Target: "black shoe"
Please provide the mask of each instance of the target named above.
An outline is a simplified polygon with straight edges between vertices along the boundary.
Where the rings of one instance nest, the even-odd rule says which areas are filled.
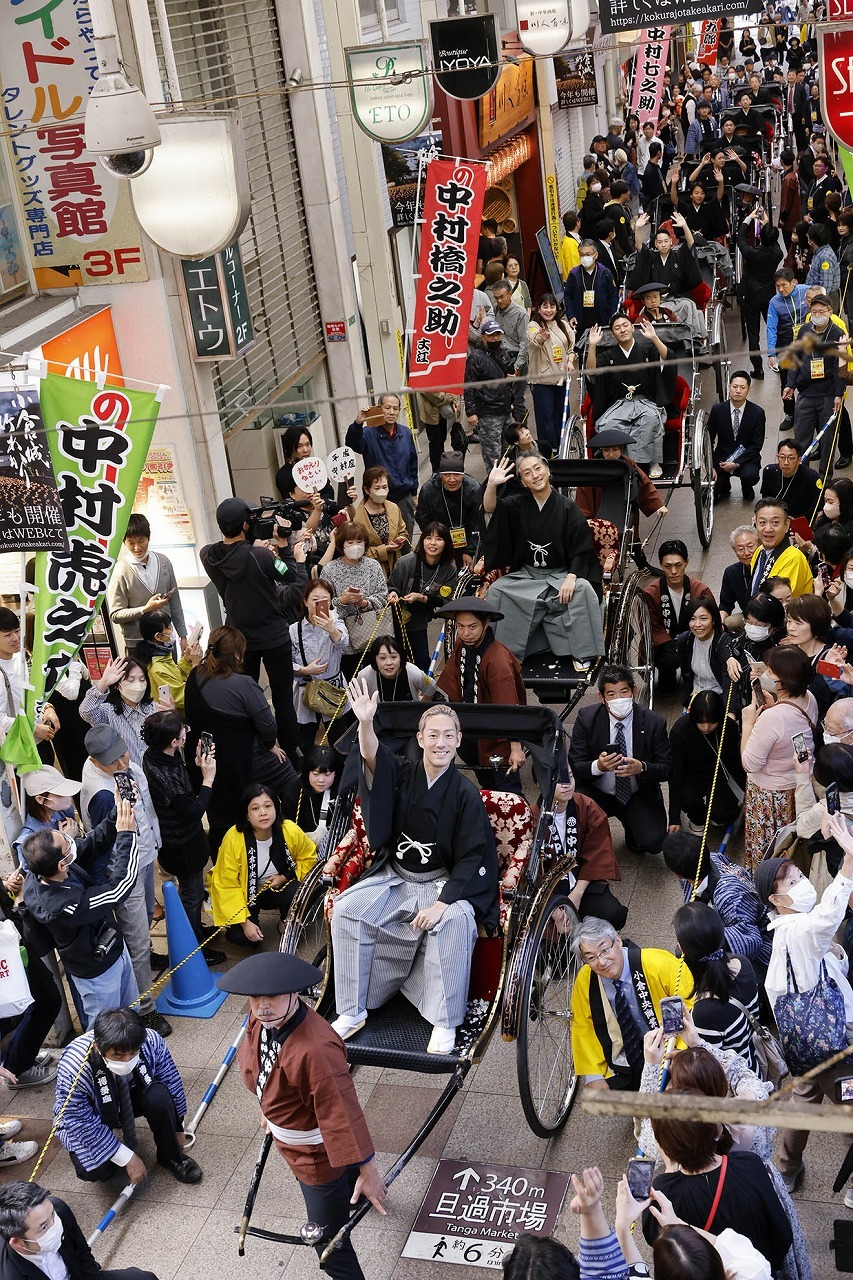
[[[785,416],[779,426],[779,433],[786,433],[794,430],[794,422],[792,417],[790,418]]]
[[[765,375],[763,368],[758,369],[753,369],[751,376],[753,380],[764,380]]]
[[[208,965],[213,967],[226,963],[227,957],[225,953],[214,949],[204,948],[202,953]]]
[[[742,498],[746,501],[754,501],[755,491],[752,486],[742,485]]]
[[[834,466],[836,470],[849,468],[853,459],[848,456],[843,456],[838,458]]]
[[[714,494],[715,501],[718,502],[724,501],[729,499],[731,495],[731,488],[726,488],[724,489],[715,489]]]
[[[203,1177],[203,1169],[191,1158],[187,1156],[179,1160],[174,1159],[165,1161],[158,1159],[158,1164],[170,1171],[179,1182],[193,1185],[199,1183]]]
[[[173,1029],[170,1023],[161,1015],[155,1009],[142,1016],[142,1022],[147,1028],[155,1030],[158,1034],[165,1038],[171,1034]]]
[[[158,953],[151,949],[150,956],[150,961],[152,972],[159,973],[165,970],[169,964],[169,957],[167,953]]]
[[[213,926],[201,926],[201,936],[199,941],[208,941],[217,936],[221,936],[222,932],[221,927]]]
[[[480,439],[479,435],[476,431],[473,432],[467,437],[468,445],[480,445]]]

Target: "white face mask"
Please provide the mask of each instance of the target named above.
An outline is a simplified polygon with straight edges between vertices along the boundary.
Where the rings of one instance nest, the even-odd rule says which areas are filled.
[[[57,1214],[55,1214],[54,1220],[50,1227],[41,1235],[39,1242],[39,1253],[42,1254],[54,1253],[58,1251],[62,1242],[63,1236],[63,1225]]]
[[[817,892],[815,888],[807,878],[803,878],[794,885],[789,887],[787,891],[791,906],[797,913],[809,913],[817,903]]]
[[[128,551],[128,557],[134,564],[143,564],[147,559],[149,554],[147,551],[143,557]]]
[[[633,698],[619,698],[608,701],[606,705],[609,713],[615,719],[624,719],[631,713],[634,703]]]
[[[759,641],[765,639],[769,636],[770,630],[770,626],[750,623],[744,624],[744,631],[747,638],[753,641]]]
[[[585,255],[580,258],[580,264],[586,269],[591,269],[595,262],[595,258],[590,255]]]
[[[824,513],[828,519],[833,520],[838,519],[840,512],[840,504],[827,502],[824,505]]]
[[[387,499],[389,490],[388,487],[375,487],[370,490],[370,497],[375,502],[382,502]]]
[[[777,691],[775,678],[770,672],[764,672],[760,677],[760,683],[763,689],[775,695]]]
[[[353,561],[358,561],[363,557],[365,549],[363,544],[347,543],[344,548],[344,556]]]
[[[596,182],[589,184],[589,190],[596,193],[601,191],[601,184]]]
[[[853,570],[847,569],[849,570],[845,570],[844,579],[846,586],[853,588]]]
[[[139,703],[145,695],[145,691],[146,687],[144,682],[139,682],[121,681],[119,684],[119,691],[123,698],[132,703]]]
[[[104,1057],[104,1062],[111,1073],[117,1076],[129,1076],[139,1063],[141,1054],[137,1053],[130,1059],[126,1061],[119,1061]]]

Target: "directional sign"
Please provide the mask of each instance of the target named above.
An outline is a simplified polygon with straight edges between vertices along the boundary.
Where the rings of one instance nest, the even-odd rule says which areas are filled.
[[[570,1181],[568,1174],[528,1169],[442,1160],[438,1164],[401,1255],[454,1264],[500,1269],[504,1258],[524,1233],[547,1237],[554,1232]]]
[[[825,124],[840,145],[849,149],[853,148],[853,26],[834,26],[821,24],[816,29],[819,42],[819,56],[822,73],[820,79],[820,94],[822,113]]]

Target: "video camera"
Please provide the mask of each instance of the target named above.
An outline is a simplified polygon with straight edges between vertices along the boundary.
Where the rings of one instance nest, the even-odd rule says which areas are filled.
[[[311,510],[312,502],[298,502],[294,499],[280,500],[263,496],[259,497],[259,505],[250,510],[248,541],[271,539],[275,534],[276,526],[283,527],[288,534],[298,532],[307,521]]]

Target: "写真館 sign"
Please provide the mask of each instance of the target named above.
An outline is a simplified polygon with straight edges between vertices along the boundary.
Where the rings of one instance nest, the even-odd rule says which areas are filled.
[[[464,100],[477,100],[489,93],[499,79],[502,63],[500,55],[496,17],[493,13],[434,21],[430,22],[430,38],[435,78],[440,88],[451,97]]]
[[[824,124],[840,145],[848,149],[853,149],[853,26],[836,27],[821,24],[816,29],[818,40],[818,54],[822,71],[820,79],[820,99]],[[849,4],[850,0],[840,1]]]
[[[370,137],[382,143],[399,143],[416,137],[430,121],[433,108],[432,79],[427,67],[425,40],[404,43],[353,47],[345,50],[351,102],[356,123]]]
[[[525,50],[534,55],[552,55],[563,49],[573,36],[571,0],[516,0],[517,22],[519,41]]]

